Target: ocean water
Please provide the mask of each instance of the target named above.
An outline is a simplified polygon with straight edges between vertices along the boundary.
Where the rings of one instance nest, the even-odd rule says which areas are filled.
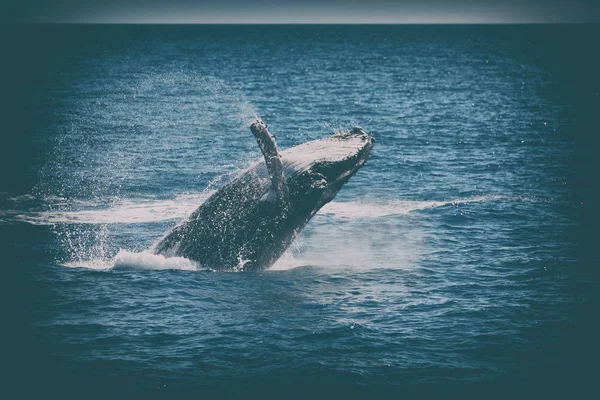
[[[293,397],[342,397],[452,395],[584,395],[594,376],[597,305],[595,181],[596,119],[600,99],[594,38],[600,37],[599,26],[132,26],[27,25],[2,27],[4,42],[0,222],[7,314],[13,336],[5,341],[15,389],[23,392],[97,394],[103,391],[150,395]],[[265,119],[282,149],[359,125],[377,139],[371,158],[331,202],[317,214],[291,248],[272,268],[258,273],[221,273],[204,269],[184,258],[165,259],[145,251],[216,190],[262,156],[248,126],[257,118]]]

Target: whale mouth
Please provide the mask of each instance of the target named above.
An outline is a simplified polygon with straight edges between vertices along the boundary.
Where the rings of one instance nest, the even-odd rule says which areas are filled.
[[[354,169],[360,168],[369,157],[372,149],[375,143],[375,139],[373,135],[368,134],[359,126],[355,126],[348,132],[341,132],[333,134],[333,138],[338,140],[342,148],[347,147],[345,142],[346,142],[353,147],[353,151],[349,152],[348,160],[353,160],[355,163]]]
[[[326,138],[304,143],[289,149],[281,151],[285,179],[292,181],[304,173],[320,173],[330,185],[340,180],[344,182],[344,178],[353,174],[360,168],[369,157],[375,142],[374,138],[358,126],[347,132],[339,132]]]
[[[356,139],[360,140],[359,144],[356,147],[355,153],[348,159],[354,162],[354,167],[351,172],[356,172],[366,161],[369,158],[375,143],[375,139],[373,135],[368,135],[361,127],[357,126],[346,133],[337,133],[333,136],[345,140],[356,140]]]
[[[375,143],[375,138],[371,135],[366,134],[359,126],[350,131],[340,134],[335,134],[334,137],[340,140],[360,139],[360,145],[356,146],[350,156],[343,160],[323,163],[321,172],[326,178],[328,182],[327,186],[331,196],[334,196],[349,179],[363,166],[370,156]]]

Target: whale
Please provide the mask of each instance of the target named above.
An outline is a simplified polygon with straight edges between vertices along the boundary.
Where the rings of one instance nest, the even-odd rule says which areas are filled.
[[[365,163],[370,156],[375,142],[374,137],[357,126],[348,131],[338,132],[325,138],[311,141],[280,151],[266,124],[261,120],[256,120],[250,128],[261,150],[263,157],[214,193],[187,218],[180,223],[152,246],[151,252],[166,257],[185,257],[206,268],[218,271],[259,271],[270,267],[278,260],[314,215],[326,204],[332,200],[343,186]]]

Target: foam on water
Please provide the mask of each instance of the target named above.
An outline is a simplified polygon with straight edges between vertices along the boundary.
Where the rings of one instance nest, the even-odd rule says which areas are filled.
[[[73,224],[102,224],[123,223],[128,224],[158,222],[182,218],[194,211],[212,192],[206,192],[191,194],[180,194],[171,199],[150,199],[146,198],[134,199],[120,199],[114,202],[110,207],[100,208],[92,202],[78,206],[83,209],[75,210],[62,210],[27,213],[15,216],[16,220],[36,225]]]
[[[331,202],[325,205],[319,212],[322,215],[330,215],[341,219],[364,218],[377,218],[395,215],[400,215],[422,210],[450,205],[456,205],[468,203],[491,201],[502,199],[502,196],[473,196],[473,197],[443,201],[394,200],[386,202],[385,201],[375,202],[354,201],[344,202]]]
[[[411,219],[395,219],[393,225],[382,220],[376,220],[356,218],[333,223],[329,221],[321,220],[301,233],[294,243],[270,269],[275,270],[286,270],[304,266],[311,266],[330,269],[341,269],[366,270],[383,268],[404,269],[416,265],[426,250],[425,241],[425,234],[421,228],[413,223]]]
[[[378,200],[334,201],[325,205],[314,218],[315,222],[308,225],[307,229],[295,241],[290,249],[275,263],[271,270],[286,270],[302,266],[368,268],[402,268],[414,264],[420,258],[424,248],[422,231],[413,226],[403,224],[401,219],[391,228],[383,218],[406,215],[415,212],[447,206],[457,206],[462,204],[503,200],[504,196],[488,195],[445,200]],[[68,267],[79,267],[98,270],[110,270],[114,268],[129,268],[159,270],[196,270],[200,267],[188,259],[176,257],[168,258],[153,254],[148,251],[136,252],[121,249],[116,253],[111,241],[112,224],[136,224],[183,220],[212,194],[214,190],[205,190],[199,193],[183,193],[168,199],[143,198],[117,199],[109,206],[79,201],[68,202],[60,198],[46,199],[49,209],[56,211],[33,212],[16,215],[11,219],[31,224],[53,226],[71,261],[63,264]],[[330,223],[331,219],[342,222],[332,227]],[[383,252],[382,245],[391,241],[394,245],[388,245]]]
[[[194,262],[188,259],[181,257],[171,257],[167,258],[163,256],[152,254],[148,252],[131,252],[124,250],[120,250],[116,256],[114,262],[114,268],[120,268],[124,267],[144,269],[163,270],[171,269],[180,270],[195,270],[199,269],[198,265]]]
[[[109,270],[117,268],[149,269],[150,270],[198,270],[199,266],[194,262],[188,259],[181,257],[173,257],[167,258],[163,256],[150,253],[145,251],[141,252],[133,252],[121,249],[114,258],[109,260],[99,259],[94,259],[86,261],[67,262],[62,265],[75,268],[84,268],[98,270]]]
[[[214,192],[203,192],[194,194],[180,194],[171,199],[122,199],[115,202],[110,207],[100,208],[92,203],[80,205],[81,210],[63,210],[36,212],[16,215],[13,219],[37,225],[72,224],[125,224],[148,223],[182,219],[190,214]],[[317,215],[325,215],[341,219],[366,218],[379,218],[394,215],[399,215],[449,205],[456,205],[470,203],[502,200],[504,196],[488,195],[438,201],[432,200],[421,201],[415,200],[365,201],[358,201],[330,202],[323,207]]]
[[[286,270],[302,266],[368,268],[402,268],[414,264],[421,257],[423,250],[423,234],[419,229],[402,219],[391,226],[382,218],[405,215],[415,212],[451,205],[502,200],[504,196],[486,195],[440,201],[434,200],[376,200],[336,201],[326,204],[314,218],[315,222],[308,225],[307,229],[295,240],[292,246],[274,265],[270,270]],[[183,220],[214,192],[210,190],[197,193],[179,194],[170,199],[137,198],[116,200],[109,206],[78,201],[67,202],[63,199],[47,199],[48,207],[57,211],[34,212],[17,215],[13,220],[39,225],[51,225],[68,252],[70,261],[61,265],[99,270],[110,270],[114,268],[197,270],[199,266],[188,259],[177,257],[168,258],[145,251],[135,252],[121,249],[116,253],[111,241],[112,224],[136,224]],[[333,219],[342,223],[333,225],[329,222]]]

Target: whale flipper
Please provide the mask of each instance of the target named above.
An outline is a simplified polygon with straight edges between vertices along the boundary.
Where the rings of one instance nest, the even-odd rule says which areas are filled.
[[[267,168],[272,184],[272,189],[275,193],[277,199],[284,204],[288,204],[289,196],[288,189],[284,175],[283,166],[279,152],[276,145],[274,136],[269,132],[266,124],[262,120],[257,120],[252,124],[250,128],[258,143],[265,160]]]

